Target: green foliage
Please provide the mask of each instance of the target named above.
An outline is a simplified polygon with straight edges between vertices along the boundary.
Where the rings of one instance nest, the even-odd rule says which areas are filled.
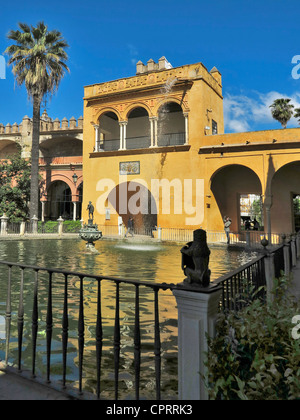
[[[21,23],[18,24],[19,30],[11,30],[6,37],[14,43],[8,46],[5,52],[9,57],[8,65],[13,65],[13,73],[19,86],[25,84],[29,98],[36,96],[41,100],[48,93],[52,93],[57,90],[59,84],[65,72],[69,70],[66,64],[68,57],[65,51],[68,45],[59,31],[55,30],[49,31],[47,26],[43,22],[39,22],[36,27]]]
[[[284,277],[277,281],[273,293],[274,299],[263,304],[259,299],[255,299],[249,306],[236,313],[232,312],[221,316],[217,324],[217,333],[215,339],[209,339],[209,348],[207,360],[208,373],[207,377],[210,399],[235,400],[279,400],[300,399],[300,340],[295,340],[292,336],[292,319],[295,315],[300,314],[300,305],[287,294],[289,283]]]
[[[71,221],[64,221],[63,224],[63,229],[64,233],[77,233],[81,228],[81,223],[78,219],[77,221],[73,221],[69,220]]]
[[[58,233],[58,222],[56,221],[48,221],[46,222],[38,222],[38,232],[41,233]],[[81,222],[79,221],[73,221],[69,220],[63,222],[63,232],[66,233],[76,233],[80,230],[81,226]]]
[[[294,105],[290,103],[291,99],[285,98],[281,98],[275,100],[272,105],[270,105],[272,116],[274,119],[281,123],[282,127],[286,129],[287,123],[291,118],[293,115],[293,111]]]
[[[58,231],[58,222],[56,221],[48,221],[46,222],[38,222],[38,233],[57,233]]]
[[[0,214],[5,213],[11,222],[17,222],[28,218],[28,205],[30,194],[30,164],[26,160],[22,158],[20,153],[0,162]]]

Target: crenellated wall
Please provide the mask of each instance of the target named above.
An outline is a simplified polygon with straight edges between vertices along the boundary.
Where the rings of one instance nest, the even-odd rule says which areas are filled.
[[[73,116],[69,121],[67,118],[63,118],[61,122],[57,117],[55,120],[53,120],[47,116],[47,118],[42,118],[45,116],[45,112],[41,117],[40,126],[41,132],[47,132],[63,130],[83,130],[83,117],[79,117],[77,121]],[[27,116],[25,116],[19,126],[16,122],[12,125],[9,123],[6,124],[0,123],[0,134],[20,134],[27,133],[32,131],[32,120]]]

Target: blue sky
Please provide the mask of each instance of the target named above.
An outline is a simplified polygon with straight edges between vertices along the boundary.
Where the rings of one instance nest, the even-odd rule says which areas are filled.
[[[83,114],[83,86],[135,75],[135,62],[141,60],[145,63],[151,58],[156,61],[164,55],[174,67],[201,62],[210,70],[214,66],[218,67],[223,79],[224,113],[227,132],[280,128],[280,124],[271,119],[269,105],[278,97],[290,97],[296,107],[300,107],[300,79],[292,78],[292,58],[300,53],[300,4],[299,0],[215,0],[211,2],[199,0],[154,0],[150,2],[133,0],[112,2],[100,0],[71,0],[45,2],[17,0],[10,2],[0,2],[0,55],[10,43],[5,37],[10,29],[17,29],[17,22],[25,22],[33,25],[42,20],[51,28],[60,30],[70,46],[68,50],[70,72],[62,81],[58,92],[47,105],[48,114],[53,118],[77,118]],[[11,69],[6,68],[6,79],[0,79],[0,120],[3,124],[20,122],[25,114],[32,117],[32,104],[28,101],[25,88],[18,88],[15,84]],[[297,120],[292,119],[287,127],[298,126]]]

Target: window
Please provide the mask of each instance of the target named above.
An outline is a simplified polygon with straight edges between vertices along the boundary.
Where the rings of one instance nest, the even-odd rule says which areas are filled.
[[[218,129],[217,122],[213,120],[212,121],[212,134],[214,135],[218,134]]]

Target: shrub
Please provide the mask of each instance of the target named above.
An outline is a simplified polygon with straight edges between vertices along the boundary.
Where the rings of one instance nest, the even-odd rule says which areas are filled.
[[[66,233],[77,233],[81,228],[81,223],[79,220],[75,221],[71,221],[71,220],[69,221],[64,221],[63,224],[63,231]]]
[[[209,339],[209,350],[207,356],[207,380],[210,398],[228,400],[277,400],[300,399],[300,340],[292,338],[292,330],[295,325],[291,323],[293,317],[300,314],[300,305],[295,300],[288,296],[287,291],[290,283],[284,278],[280,278],[275,284],[272,301],[264,303],[257,299],[238,313],[231,312],[221,316],[217,323],[217,333],[215,339]]]

